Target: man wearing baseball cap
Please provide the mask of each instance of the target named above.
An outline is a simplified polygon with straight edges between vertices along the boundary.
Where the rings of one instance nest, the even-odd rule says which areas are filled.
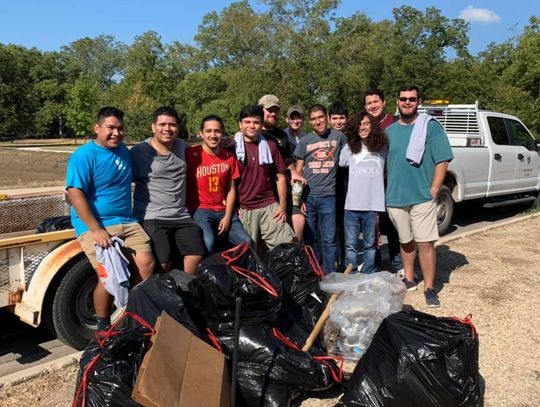
[[[288,191],[287,206],[287,215],[292,221],[296,237],[301,241],[303,232],[303,223],[300,230],[294,227],[295,220],[300,216],[303,218],[302,212],[292,207],[291,192],[291,186],[293,182],[298,181],[305,185],[305,179],[296,171],[296,163],[294,157],[294,152],[296,145],[291,143],[286,132],[278,127],[279,115],[281,109],[279,99],[274,95],[268,94],[263,96],[259,99],[258,103],[262,108],[264,113],[262,133],[266,139],[274,141],[278,147],[290,175],[290,179]]]
[[[302,130],[303,125],[304,121],[304,112],[302,108],[297,106],[292,106],[287,110],[286,119],[288,126],[284,131],[286,132],[288,136],[289,142],[296,146],[300,138],[305,134]]]

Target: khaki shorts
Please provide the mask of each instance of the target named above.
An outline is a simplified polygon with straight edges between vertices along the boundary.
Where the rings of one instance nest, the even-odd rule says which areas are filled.
[[[138,223],[131,223],[129,224],[121,224],[105,227],[105,228],[111,236],[117,236],[124,240],[125,246],[123,250],[127,258],[138,252],[143,252],[147,251],[151,252],[150,239],[148,235]],[[78,238],[82,248],[93,267],[97,270],[97,263],[95,245],[91,231],[87,231]]]
[[[240,208],[238,215],[241,222],[247,232],[256,244],[260,236],[270,251],[279,244],[291,242],[295,237],[294,232],[290,225],[286,223],[277,222],[273,217],[275,213],[279,208],[279,204],[275,203],[265,207],[256,209],[244,209]]]
[[[439,239],[437,220],[437,205],[436,201],[432,200],[424,203],[402,208],[387,207],[388,214],[391,220],[398,232],[400,243],[405,244],[413,240],[417,242],[433,242]]]

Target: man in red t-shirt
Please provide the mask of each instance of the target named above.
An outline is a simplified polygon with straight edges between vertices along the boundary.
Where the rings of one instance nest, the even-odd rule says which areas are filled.
[[[186,150],[187,178],[187,205],[192,215],[193,219],[202,229],[204,241],[208,255],[214,251],[216,236],[224,236],[231,244],[236,245],[247,242],[253,245],[251,238],[242,225],[236,213],[235,204],[237,195],[236,182],[240,177],[238,162],[233,153],[220,148],[224,127],[222,119],[215,115],[208,115],[202,121],[200,133],[203,144]]]
[[[236,155],[240,164],[241,180],[239,186],[240,220],[255,243],[260,236],[269,250],[282,243],[291,242],[294,238],[294,233],[287,221],[286,205],[287,191],[287,183],[285,175],[286,167],[283,159],[275,143],[266,139],[261,135],[264,113],[261,107],[256,105],[243,108],[239,116],[240,133],[235,136],[235,145]]]

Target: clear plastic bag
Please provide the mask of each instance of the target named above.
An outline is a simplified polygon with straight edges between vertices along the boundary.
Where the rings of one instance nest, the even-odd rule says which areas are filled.
[[[401,311],[406,291],[405,287],[400,278],[393,274],[385,271],[371,274],[352,274],[346,275],[339,273],[332,273],[324,277],[320,284],[322,289],[331,293],[341,293],[333,306],[328,320],[325,326],[325,342],[328,353],[341,355],[350,360],[358,360],[368,347],[382,320],[391,314]]]

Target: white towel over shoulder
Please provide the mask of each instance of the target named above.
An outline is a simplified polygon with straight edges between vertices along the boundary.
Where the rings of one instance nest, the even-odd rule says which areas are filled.
[[[259,157],[259,164],[263,165],[266,164],[272,164],[273,160],[268,142],[261,134],[260,136],[258,147]],[[245,143],[244,138],[242,132],[237,132],[234,137],[235,141],[235,149],[236,155],[239,161],[244,162],[246,155]]]
[[[406,158],[411,165],[418,166],[420,165],[425,151],[428,124],[430,120],[436,120],[433,117],[425,113],[420,113],[416,119],[409,142],[406,153]]]

